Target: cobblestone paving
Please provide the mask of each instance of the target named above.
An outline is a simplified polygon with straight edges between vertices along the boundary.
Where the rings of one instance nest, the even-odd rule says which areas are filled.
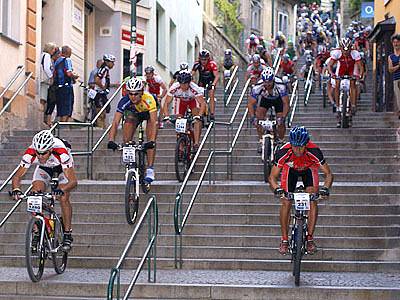
[[[157,270],[157,283],[180,284],[187,284],[233,285],[256,286],[293,286],[293,277],[290,272],[270,271],[225,271],[203,270]],[[302,286],[337,287],[343,287],[360,288],[364,287],[373,288],[396,288],[400,290],[400,273],[340,273],[318,272],[305,272],[301,274]],[[61,275],[56,275],[52,268],[46,268],[42,281],[92,282],[101,283],[107,283],[109,279],[110,270],[106,269],[67,269],[65,273]],[[0,281],[30,281],[25,268],[0,268]],[[133,271],[123,270],[121,274],[121,282],[126,283],[133,275]],[[146,283],[147,277],[147,271],[143,270],[138,282]]]

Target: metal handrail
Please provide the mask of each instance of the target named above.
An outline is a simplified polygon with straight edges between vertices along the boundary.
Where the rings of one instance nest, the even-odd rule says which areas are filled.
[[[22,65],[18,65],[16,71],[14,75],[10,80],[9,82],[1,93],[0,96],[1,99],[9,89],[11,86],[16,80],[22,72],[24,70],[24,66]]]
[[[304,91],[306,94],[306,96],[304,100],[304,105],[307,106],[311,91],[312,88],[311,83],[311,77],[313,70],[313,65],[311,65],[308,74],[307,79],[305,83],[305,85],[307,88],[308,89]]]
[[[280,66],[281,59],[282,59],[280,55],[276,58],[278,58],[275,62],[277,63],[275,64],[274,65],[274,71],[276,75],[278,71]]]
[[[282,48],[278,48],[276,55],[275,59],[274,57],[273,68],[275,69],[277,65],[278,60],[280,59],[280,55],[282,50]]]
[[[290,101],[289,108],[289,112],[290,116],[288,119],[288,128],[290,128],[294,117],[297,105],[299,96],[299,80],[297,79],[294,84]],[[294,105],[293,103],[294,100]]]
[[[0,116],[2,115],[11,104],[18,95],[19,93],[25,86],[29,80],[33,75],[33,74],[34,73],[30,72],[28,73],[27,74],[27,78],[23,81],[19,87],[15,92],[8,102],[5,104],[0,112]]]
[[[238,70],[238,66],[235,66],[233,70],[232,74],[227,84],[224,89],[224,93],[227,93],[231,84],[232,84],[234,77],[235,77]]]
[[[235,81],[235,83],[232,89],[231,90],[229,95],[225,103],[225,104],[224,108],[228,106],[232,98],[237,86],[239,82],[239,81],[238,77]]]
[[[126,82],[122,82],[112,96],[108,100],[101,109],[91,122],[90,122],[93,127],[97,120],[100,116],[106,109],[109,104],[110,104],[120,91],[125,83]]]
[[[158,232],[158,210],[156,198],[154,194],[148,201],[140,219],[137,224],[118,261],[116,266],[112,268],[107,289],[107,300],[120,299],[120,279],[121,267],[128,254],[128,253],[136,239],[139,231],[142,228],[146,215],[148,220],[148,243],[137,268],[122,299],[124,300],[128,299],[132,291],[142,269],[146,260],[148,264],[148,282],[156,282],[156,244]],[[114,290],[115,279],[117,279],[117,290],[116,288],[117,298],[114,298],[113,294]],[[151,260],[153,257],[153,281],[151,281]],[[151,212],[153,212],[153,218],[151,218]]]

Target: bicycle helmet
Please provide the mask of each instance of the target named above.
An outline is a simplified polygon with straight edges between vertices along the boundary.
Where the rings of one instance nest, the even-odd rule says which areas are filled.
[[[35,151],[40,152],[45,152],[53,148],[54,142],[54,137],[50,130],[42,130],[34,136],[32,141],[32,145]]]
[[[114,55],[110,54],[104,54],[103,57],[103,61],[106,61],[115,62],[116,58]]]
[[[252,42],[253,41],[258,37],[254,34],[251,34],[249,38]]]
[[[149,65],[150,66],[145,67],[145,73],[154,73],[155,69],[153,66]]]
[[[210,56],[210,52],[208,50],[204,49],[202,49],[199,53],[199,57],[202,58],[209,58]]]
[[[307,130],[304,126],[296,126],[290,130],[289,136],[290,144],[293,146],[304,146],[308,143],[310,139],[309,134]]]
[[[189,67],[188,63],[184,62],[183,62],[179,65],[179,69],[182,70],[188,70],[189,68]]]
[[[183,70],[184,71],[180,71],[177,76],[177,81],[180,83],[190,83],[192,79],[192,76],[190,72],[189,71]]]
[[[343,50],[346,51],[351,49],[351,39],[344,37],[346,38],[342,38],[340,42],[340,45]]]
[[[232,50],[230,49],[226,49],[224,53],[226,55],[232,55]]]
[[[144,85],[143,81],[138,78],[134,78],[136,77],[129,79],[126,84],[126,90],[129,91],[133,91],[131,92],[138,91],[142,91],[144,89]]]
[[[260,62],[261,58],[259,54],[254,54],[252,58],[252,62],[255,63],[256,62]]]
[[[288,61],[290,58],[289,54],[284,54],[283,56],[283,60],[286,61]]]
[[[274,69],[272,67],[268,67],[262,71],[261,75],[261,79],[264,81],[273,81],[275,77]]]

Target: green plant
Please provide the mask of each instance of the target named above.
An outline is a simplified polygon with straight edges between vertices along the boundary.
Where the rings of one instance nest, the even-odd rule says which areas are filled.
[[[240,33],[241,33],[244,27],[242,23],[238,20],[237,15],[238,13],[239,1],[237,0],[230,1],[226,0],[215,0],[214,3],[217,8],[218,12],[216,20],[218,25],[221,26],[225,34],[229,37],[231,41],[237,44],[239,40]]]
[[[361,2],[363,1],[359,0],[350,0],[350,6],[351,10],[353,13],[359,11],[360,11],[361,7]]]

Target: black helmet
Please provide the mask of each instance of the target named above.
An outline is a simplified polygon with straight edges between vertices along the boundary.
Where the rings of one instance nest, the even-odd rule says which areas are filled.
[[[179,72],[177,76],[177,81],[180,83],[190,83],[192,79],[192,76],[190,72],[186,70],[183,70]]]
[[[145,67],[145,73],[154,73],[155,69],[153,66],[149,65],[150,66]]]
[[[202,58],[209,58],[210,56],[210,52],[208,50],[204,49],[202,49],[199,53],[199,57]]]

